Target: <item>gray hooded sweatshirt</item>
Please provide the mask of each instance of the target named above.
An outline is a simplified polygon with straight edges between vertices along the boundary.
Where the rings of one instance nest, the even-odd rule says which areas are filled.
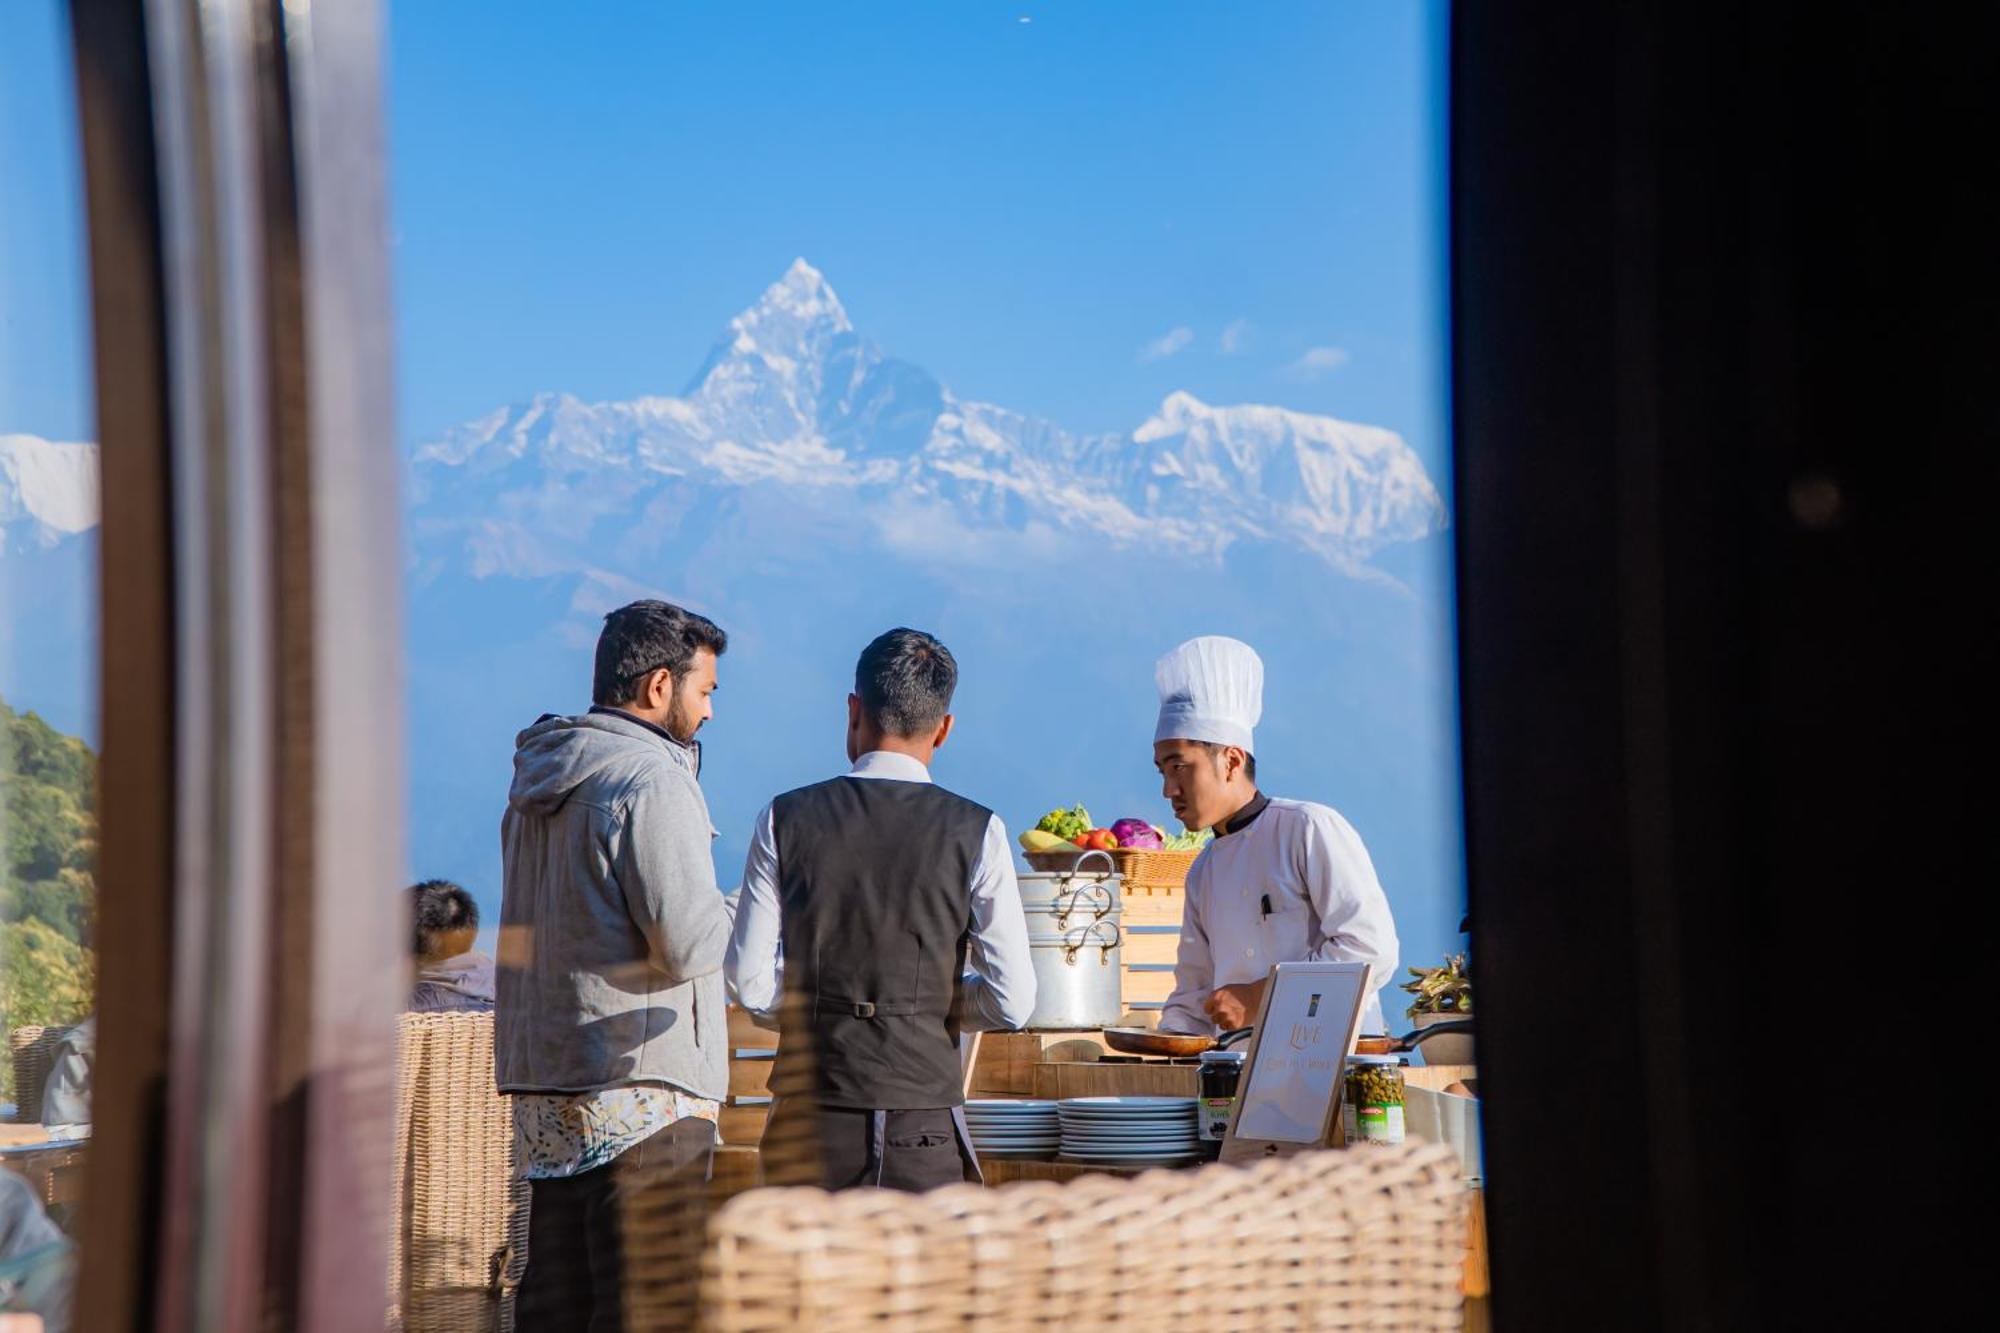
[[[496,1080],[501,1092],[582,1092],[633,1084],[669,1084],[699,1097],[721,1098],[727,1093],[726,1004],[721,971],[732,923],[714,876],[711,847],[713,829],[697,777],[695,750],[623,712],[595,712],[577,717],[547,716],[518,736],[514,778],[502,826],[504,883],[499,937],[495,1044]]]

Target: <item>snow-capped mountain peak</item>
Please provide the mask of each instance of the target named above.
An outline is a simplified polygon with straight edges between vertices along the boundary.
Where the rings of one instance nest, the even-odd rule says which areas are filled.
[[[99,458],[95,444],[56,442],[25,434],[0,434],[0,530],[6,531],[9,547],[22,540],[47,549],[67,537],[95,527],[99,520]]]
[[[1385,544],[1420,538],[1444,526],[1442,503],[1416,454],[1393,431],[1261,405],[1213,406],[1184,391],[1168,395],[1154,414],[1128,435],[1077,436],[1045,420],[955,396],[922,368],[886,357],[857,332],[826,278],[801,258],[747,310],[732,319],[682,397],[590,404],[548,393],[452,430],[418,451],[416,478],[418,500],[438,515],[478,523],[484,550],[496,549],[495,528],[513,515],[587,514],[596,532],[642,517],[656,488],[789,486],[800,504],[822,495],[829,507],[853,514],[857,489],[888,533],[916,533],[920,509],[955,531],[1073,533],[1159,553],[1212,560],[1245,539],[1302,547],[1349,571]],[[497,546],[548,553],[539,536],[520,531]]]

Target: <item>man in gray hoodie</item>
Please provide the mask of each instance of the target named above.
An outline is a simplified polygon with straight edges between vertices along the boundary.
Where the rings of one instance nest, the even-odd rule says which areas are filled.
[[[699,783],[698,730],[709,718],[726,636],[711,621],[664,602],[641,600],[609,614],[597,645],[592,709],[580,716],[545,716],[517,737],[514,778],[502,827],[504,865],[495,1034],[496,1083],[513,1097],[516,1166],[531,1188],[529,1255],[518,1298],[520,1326],[537,1330],[622,1329],[626,1278],[620,1217],[624,1194],[643,1180],[688,1191],[704,1179],[727,1080],[726,1003],[721,972],[732,923],[714,877],[709,815]]]

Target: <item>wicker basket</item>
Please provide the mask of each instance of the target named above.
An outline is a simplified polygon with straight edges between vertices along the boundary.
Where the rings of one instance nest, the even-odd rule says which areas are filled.
[[[1190,1171],[1152,1171],[1131,1179],[1095,1175],[1067,1184],[955,1185],[921,1195],[872,1190],[763,1189],[740,1195],[714,1216],[703,1257],[701,1327],[708,1333],[793,1333],[797,1330],[948,1329],[1009,1333],[1027,1329],[1393,1329],[1456,1333],[1465,1326],[1460,1284],[1465,1252],[1466,1199],[1456,1155],[1435,1144],[1411,1144],[1349,1152],[1310,1152],[1244,1167],[1216,1164]]]
[[[1128,887],[1137,886],[1178,888],[1184,885],[1189,868],[1200,853],[1195,850],[1166,850],[1118,848],[1103,853],[1065,852],[1025,852],[1024,857],[1032,868],[1040,872],[1059,873],[1074,869],[1083,856],[1090,855],[1094,858],[1086,869],[1102,868],[1101,856],[1108,856]]]
[[[56,1048],[71,1029],[68,1025],[60,1026],[27,1025],[11,1030],[8,1036],[9,1054],[12,1063],[15,1122],[39,1124],[42,1117],[43,1096],[52,1068]]]

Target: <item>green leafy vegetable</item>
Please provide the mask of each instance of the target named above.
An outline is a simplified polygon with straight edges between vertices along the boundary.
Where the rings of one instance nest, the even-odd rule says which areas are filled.
[[[1058,808],[1043,816],[1036,826],[1040,830],[1071,841],[1090,831],[1094,826],[1088,811],[1079,803],[1068,809]]]

